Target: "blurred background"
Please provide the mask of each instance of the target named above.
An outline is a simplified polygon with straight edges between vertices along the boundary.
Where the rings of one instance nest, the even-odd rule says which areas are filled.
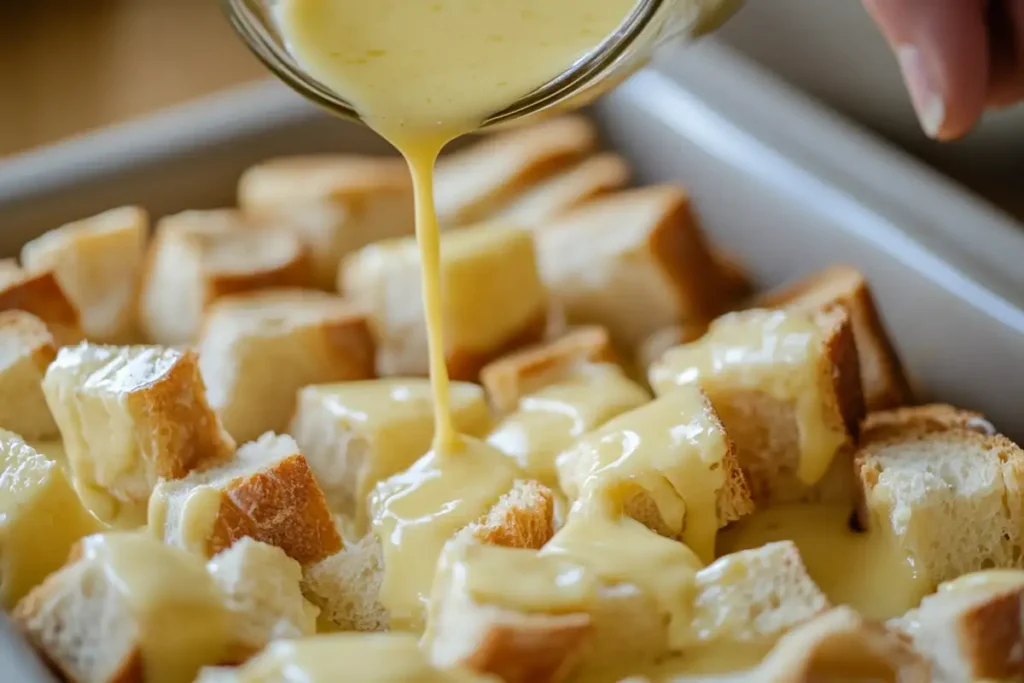
[[[0,164],[3,157],[142,115],[231,86],[266,77],[264,70],[236,39],[214,0],[0,0]],[[948,146],[930,142],[919,131],[892,56],[857,0],[748,0],[747,7],[723,31],[721,39],[771,68],[805,90],[888,137],[1017,215],[1024,217],[1024,107],[991,115],[968,139]]]

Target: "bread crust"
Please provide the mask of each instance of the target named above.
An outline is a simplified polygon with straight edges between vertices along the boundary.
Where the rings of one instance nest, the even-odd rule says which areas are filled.
[[[13,310],[20,310],[30,313],[45,322],[56,340],[58,346],[70,345],[82,341],[83,335],[77,310],[64,293],[53,272],[47,271],[39,274],[25,275],[20,279],[0,288],[0,311]]]
[[[541,307],[522,324],[517,331],[497,347],[483,351],[464,349],[451,349],[446,355],[450,378],[455,381],[464,381],[475,382],[479,379],[481,370],[490,362],[510,352],[540,341],[544,336],[548,324],[547,305]]]

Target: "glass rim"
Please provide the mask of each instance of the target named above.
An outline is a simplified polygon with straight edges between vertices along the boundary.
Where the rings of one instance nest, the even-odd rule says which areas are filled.
[[[617,29],[586,55],[575,62],[562,74],[502,110],[491,115],[483,122],[482,127],[489,127],[544,110],[557,104],[571,95],[584,89],[611,69],[645,31],[659,11],[669,0],[639,0],[631,13]],[[270,16],[270,6],[275,0],[220,0],[220,4],[234,29],[257,58],[276,76],[291,88],[314,103],[341,117],[358,121],[362,120],[355,107],[301,69],[288,51]]]

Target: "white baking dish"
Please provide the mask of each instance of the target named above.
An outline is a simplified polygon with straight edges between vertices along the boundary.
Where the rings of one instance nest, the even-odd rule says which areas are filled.
[[[911,373],[926,395],[984,411],[1009,435],[1024,440],[1024,231],[1009,219],[916,162],[824,110],[726,49],[708,43],[640,74],[593,108],[610,144],[629,158],[643,181],[680,180],[690,188],[711,239],[742,259],[761,285],[773,285],[833,262],[846,262],[865,269],[874,284],[882,310]],[[334,150],[387,152],[387,148],[364,129],[331,120],[274,83],[267,83],[213,98],[163,115],[24,156],[0,165],[0,250],[12,255],[23,241],[65,221],[124,202],[141,202],[156,214],[231,203],[236,177],[245,166],[274,154]],[[0,680],[43,681],[0,648]]]

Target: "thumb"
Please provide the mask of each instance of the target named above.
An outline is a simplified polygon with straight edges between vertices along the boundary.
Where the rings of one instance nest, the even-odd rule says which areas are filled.
[[[984,109],[989,78],[988,47],[985,0],[864,0],[867,8],[882,30],[896,55],[915,110],[923,129],[930,137],[942,140],[955,139],[967,133],[979,119]]]

